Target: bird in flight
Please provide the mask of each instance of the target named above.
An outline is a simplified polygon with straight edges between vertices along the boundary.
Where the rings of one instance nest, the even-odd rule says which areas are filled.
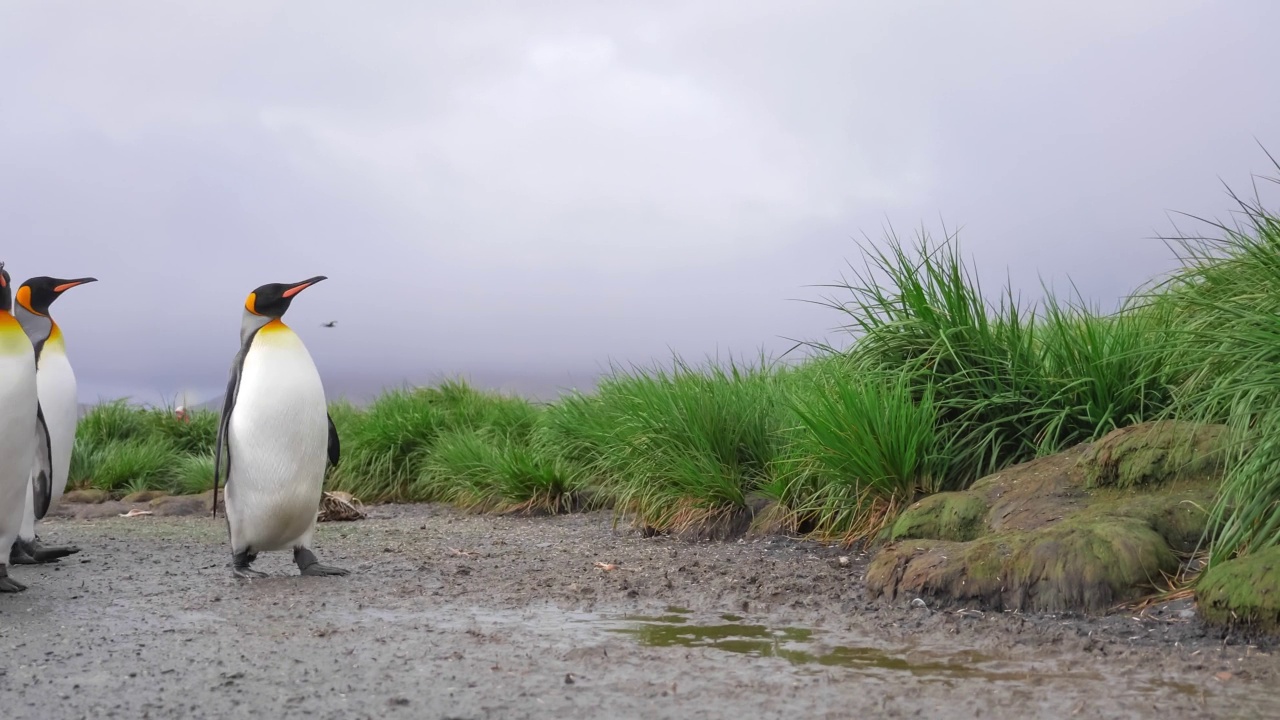
[[[326,322],[322,323],[323,328],[324,327],[335,327],[337,322],[336,320]]]

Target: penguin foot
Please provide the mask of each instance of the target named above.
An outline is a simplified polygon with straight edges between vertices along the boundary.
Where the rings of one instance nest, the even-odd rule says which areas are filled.
[[[257,554],[246,550],[234,554],[232,564],[232,573],[234,577],[245,579],[263,578],[268,576],[267,573],[251,569],[250,564],[257,558]]]
[[[21,565],[38,564],[38,562],[32,555],[30,551],[30,544],[17,538],[12,544],[9,562],[10,565]]]
[[[43,563],[56,561],[60,558],[75,554],[81,552],[81,548],[73,545],[46,545],[42,544],[38,537],[29,546],[28,551],[37,563]]]
[[[303,576],[343,576],[351,574],[349,570],[321,564],[310,549],[301,547],[294,550],[295,562],[298,566]]]
[[[25,591],[28,587],[9,577],[7,573],[7,567],[0,566],[0,593],[15,593]]]

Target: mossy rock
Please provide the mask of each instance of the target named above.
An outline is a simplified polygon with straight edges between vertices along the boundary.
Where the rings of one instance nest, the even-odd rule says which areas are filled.
[[[1105,517],[1089,521],[1075,520],[1034,531],[1014,531],[987,536],[971,542],[925,541],[906,540],[886,547],[875,557],[865,577],[869,590],[887,600],[923,598],[939,605],[973,601],[996,610],[1040,611],[1051,612],[1074,610],[1098,612],[1141,596],[1178,568],[1178,559],[1160,533],[1139,518]]]
[[[157,498],[168,496],[166,492],[154,490],[144,490],[128,494],[121,499],[122,502],[129,503],[148,503]]]
[[[1060,521],[1071,514],[1087,507],[1090,495],[1083,489],[1077,468],[1085,446],[1079,445],[1063,452],[1015,465],[980,479],[973,484],[969,491],[983,496],[990,508],[985,524],[990,532],[1039,529]]]
[[[1128,488],[1163,485],[1176,480],[1191,478],[1215,478],[1222,474],[1227,427],[1220,425],[1202,425],[1173,421],[1159,421],[1119,428],[1102,437],[1085,452],[1081,460],[1087,488],[1113,487]]]
[[[163,496],[151,500],[149,504],[152,511],[156,516],[194,516],[210,513],[210,505],[212,501],[212,490],[206,493],[195,495]],[[220,493],[219,500],[219,507],[223,508],[223,499]]]
[[[1096,498],[1093,506],[1079,514],[1080,518],[1125,517],[1141,520],[1162,536],[1174,552],[1187,555],[1200,548],[1210,521],[1209,510],[1215,500],[1215,488],[1211,483],[1191,484],[1186,488],[1168,492]]]
[[[936,604],[969,603],[1000,610],[1101,612],[1165,586],[1166,577],[1179,571],[1179,556],[1193,553],[1205,539],[1221,467],[1217,451],[1224,428],[1168,423],[1148,424],[1110,434],[1097,444],[1081,444],[1066,451],[1019,464],[978,479],[967,491],[936,494],[910,505],[883,534],[890,542],[874,557],[865,579],[871,592],[889,600],[922,597]]]
[[[1197,603],[1200,613],[1206,622],[1224,627],[1240,627],[1272,634],[1280,633],[1280,546],[1211,566],[1201,577],[1196,588]]]
[[[946,492],[929,496],[909,506],[892,525],[888,538],[892,540],[913,538],[958,541],[966,541],[976,539],[985,532],[985,520],[989,507],[984,498],[970,492]]]
[[[65,492],[60,499],[60,503],[91,504],[98,504],[106,502],[111,499],[110,493],[104,490],[96,489],[83,489]]]

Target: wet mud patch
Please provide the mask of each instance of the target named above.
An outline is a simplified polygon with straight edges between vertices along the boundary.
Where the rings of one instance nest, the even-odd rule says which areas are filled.
[[[73,542],[84,549],[69,562],[15,569],[30,591],[0,598],[0,641],[6,649],[4,688],[6,717],[16,720],[97,717],[204,718],[297,717],[338,718],[851,717],[1261,717],[1270,711],[1280,670],[1269,646],[1232,643],[1178,606],[1100,618],[887,606],[866,595],[861,581],[869,559],[855,552],[784,538],[720,542],[690,542],[613,528],[609,512],[545,518],[477,516],[431,506],[369,506],[367,520],[319,525],[315,551],[322,561],[352,569],[346,578],[300,578],[288,553],[264,553],[255,565],[273,576],[257,582],[230,578],[224,518],[142,516],[48,522],[48,542]],[[657,625],[681,628],[643,638],[636,630]]]

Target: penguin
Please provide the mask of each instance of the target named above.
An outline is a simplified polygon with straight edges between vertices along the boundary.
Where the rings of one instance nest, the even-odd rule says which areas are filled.
[[[330,416],[320,375],[303,341],[281,320],[294,298],[303,290],[327,278],[319,275],[296,283],[263,284],[247,296],[242,316],[240,349],[232,363],[215,445],[213,513],[217,512],[218,484],[225,466],[225,506],[230,538],[233,577],[255,578],[267,575],[250,567],[260,552],[291,549],[302,576],[349,575],[349,570],[320,564],[311,548],[327,463],[337,466],[340,456],[339,438]]]
[[[12,545],[18,536],[28,504],[32,501],[35,514],[42,518],[49,508],[52,477],[52,456],[49,436],[37,396],[35,347],[13,314],[13,295],[10,275],[0,262],[0,594],[24,591],[27,587],[9,576],[8,569]],[[29,501],[28,490],[34,490]]]
[[[76,378],[66,353],[61,331],[49,313],[50,307],[66,290],[97,281],[94,277],[64,279],[41,276],[28,279],[17,289],[13,313],[33,345],[36,359],[38,396],[46,421],[52,447],[53,470],[50,506],[56,505],[66,487],[79,413]],[[11,562],[18,564],[52,562],[62,557],[80,552],[77,546],[45,546],[40,542],[33,502],[29,502],[19,536],[11,552]],[[33,499],[35,480],[28,496]]]

